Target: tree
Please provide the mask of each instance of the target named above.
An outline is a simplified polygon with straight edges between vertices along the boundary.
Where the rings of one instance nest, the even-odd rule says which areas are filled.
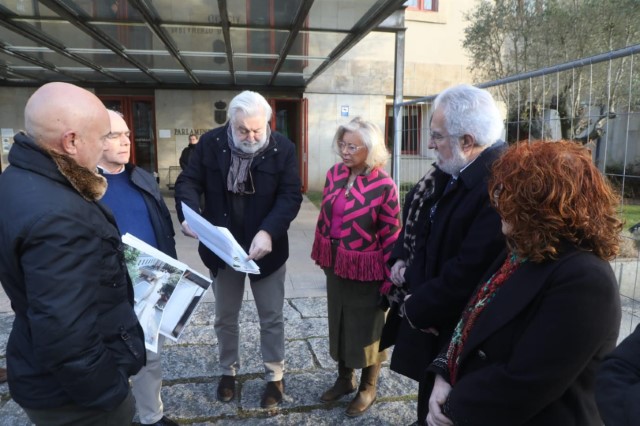
[[[470,53],[472,69],[478,79],[488,81],[515,75],[626,47],[640,42],[640,0],[493,0],[481,0],[475,8],[465,16],[470,25],[466,28],[463,46]],[[500,86],[500,95],[508,106],[509,135],[512,140],[544,137],[541,132],[544,110],[551,107],[559,112],[563,137],[587,142],[598,137],[603,120],[614,116],[618,105],[626,106],[639,100],[628,99],[629,90],[620,90],[632,86],[640,86],[638,78],[631,79],[630,56],[613,61],[579,68],[557,74],[549,78],[536,78],[521,84]],[[593,105],[600,111],[599,117],[585,121],[581,111],[591,111]]]

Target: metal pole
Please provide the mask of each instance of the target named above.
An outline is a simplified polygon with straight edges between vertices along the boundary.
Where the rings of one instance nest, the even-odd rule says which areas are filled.
[[[393,151],[392,176],[397,186],[400,187],[400,160],[402,140],[402,115],[403,87],[405,44],[405,30],[403,29],[396,32],[395,41],[395,60],[394,83],[394,91],[393,120],[394,124]]]

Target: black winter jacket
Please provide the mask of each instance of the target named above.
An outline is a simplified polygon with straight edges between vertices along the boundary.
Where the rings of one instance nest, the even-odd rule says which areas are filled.
[[[635,426],[640,420],[640,324],[632,334],[625,338],[615,350],[607,356],[601,365],[597,375],[595,396],[601,416],[606,426]]]
[[[196,145],[192,144],[189,144],[188,146],[184,148],[179,159],[179,164],[182,170],[186,169],[189,163],[190,157],[194,150]]]
[[[256,194],[244,196],[244,215],[242,219],[244,240],[239,239],[239,244],[247,250],[254,236],[262,229],[272,237],[272,252],[256,262],[261,270],[261,274],[248,274],[252,282],[267,276],[282,266],[288,258],[289,251],[287,230],[299,211],[302,200],[301,185],[293,143],[281,134],[274,132],[270,136],[269,145],[265,152],[254,158],[250,168]],[[227,176],[230,166],[231,154],[227,141],[228,124],[204,134],[196,146],[187,168],[177,178],[175,188],[176,210],[180,222],[184,221],[181,205],[182,201],[196,212],[200,211],[200,195],[205,194],[203,217],[216,226],[231,227],[231,194],[227,189]],[[205,265],[215,273],[220,268],[224,268],[226,263],[200,243],[199,252]]]
[[[104,178],[80,166],[70,158],[45,152],[24,134],[17,134],[9,156],[10,165],[0,178],[0,279],[15,312],[15,318],[7,347],[7,362],[10,392],[14,400],[23,407],[35,409],[49,409],[71,404],[95,409],[112,410],[120,404],[129,392],[128,378],[139,371],[146,361],[143,333],[133,310],[133,291],[124,261],[123,246],[112,214],[96,201],[105,192]]]

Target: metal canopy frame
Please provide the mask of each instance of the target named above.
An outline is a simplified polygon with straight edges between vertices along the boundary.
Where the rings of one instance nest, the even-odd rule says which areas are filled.
[[[235,16],[230,20],[228,0],[206,0],[197,2],[198,7],[208,3],[212,14],[218,13],[214,22],[205,22],[197,17],[192,20],[183,18],[167,19],[164,9],[157,10],[159,0],[120,0],[117,4],[127,8],[133,16],[106,18],[90,10],[91,0],[20,0],[31,4],[28,11],[21,11],[4,1],[0,8],[0,37],[0,86],[36,86],[56,80],[97,88],[138,88],[219,89],[229,90],[248,89],[266,91],[286,89],[301,91],[371,31],[402,31],[403,28],[377,27],[389,16],[403,7],[404,0],[370,0],[371,6],[363,0],[352,0],[349,18],[353,18],[353,24],[345,23],[337,5],[346,3],[324,3],[320,0],[270,0],[271,9],[286,8],[287,22],[250,22],[248,17],[244,23]],[[218,34],[225,51],[205,50],[182,45],[167,28],[181,27],[210,34]],[[46,30],[53,24],[70,24],[89,38],[97,48],[89,49],[73,46],[73,36],[66,43]],[[103,31],[103,27],[114,27],[123,32],[146,28],[152,49],[132,49],[116,36]],[[304,55],[294,51],[301,37],[314,37],[314,42],[329,43],[335,39],[335,44],[324,47],[328,53]],[[331,19],[309,19],[314,8],[340,16],[343,22],[331,25]],[[243,46],[242,42],[249,44],[250,37],[271,40],[270,50],[261,51],[262,45]],[[171,61],[171,68],[154,67],[155,60],[166,64]],[[274,46],[275,33],[283,40],[282,46]],[[117,59],[118,65],[103,61],[104,57]],[[206,68],[208,58],[219,59]],[[250,4],[258,0],[244,0],[248,11]],[[289,70],[284,66],[288,58],[295,59],[288,64]],[[25,46],[27,39],[35,46]],[[238,0],[234,0],[233,6],[238,9]],[[47,7],[42,14],[40,5]]]

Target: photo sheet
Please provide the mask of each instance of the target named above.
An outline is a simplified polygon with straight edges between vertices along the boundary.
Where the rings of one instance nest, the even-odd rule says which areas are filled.
[[[146,349],[156,353],[159,333],[174,341],[178,340],[205,292],[212,281],[182,263],[158,250],[132,235],[127,233],[121,238],[125,246],[125,259],[130,276],[133,283],[134,295],[134,309],[144,332]]]

